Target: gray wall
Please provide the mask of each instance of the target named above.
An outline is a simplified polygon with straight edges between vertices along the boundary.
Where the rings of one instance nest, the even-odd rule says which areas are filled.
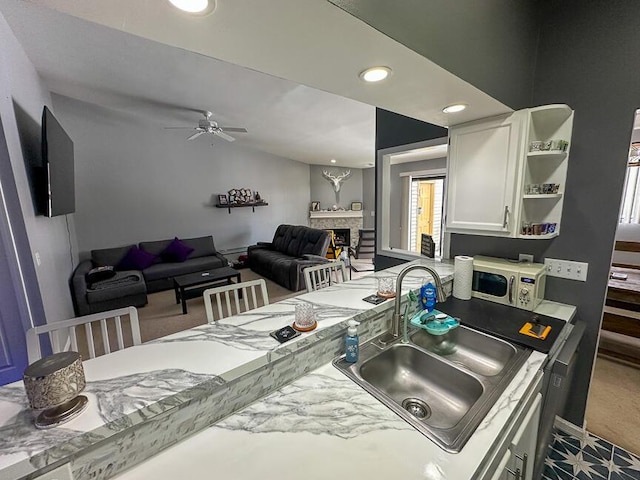
[[[239,144],[202,137],[190,142],[185,140],[189,132],[164,130],[162,121],[139,117],[56,95],[52,98],[56,111],[75,142],[76,152],[77,235],[79,248],[83,255],[92,249],[117,246],[147,240],[206,235],[213,235],[217,248],[222,250],[246,246],[259,241],[270,241],[277,226],[282,223],[307,224],[309,197],[309,165],[245,148]],[[230,215],[226,209],[212,208],[219,194],[226,193],[229,189],[244,187],[257,191],[270,204],[265,207],[232,209]]]
[[[74,215],[68,215],[70,233],[68,235],[65,217],[47,218],[37,213],[32,194],[32,166],[40,164],[41,115],[44,105],[51,106],[51,99],[34,68],[4,19],[0,13],[0,67],[0,116],[4,129],[11,166],[10,170],[3,167],[1,180],[10,212],[24,286],[18,294],[27,296],[33,323],[38,324],[70,318],[74,315],[68,283],[74,265],[77,261],[77,250],[74,233]],[[36,251],[41,256],[41,266],[35,266],[34,258]]]
[[[601,320],[602,306],[606,292],[610,262],[617,225],[635,110],[640,107],[640,65],[634,61],[640,48],[640,31],[637,27],[638,2],[633,0],[619,0],[612,2],[566,0],[549,2],[541,30],[534,98],[536,105],[564,101],[575,109],[573,140],[564,204],[562,233],[550,246],[545,255],[555,258],[568,258],[589,263],[588,281],[584,283],[553,279],[547,287],[549,298],[577,305],[580,318],[588,324],[587,338],[580,356],[577,379],[572,388],[573,408],[566,412],[567,418],[575,423],[582,420]]]
[[[530,106],[532,95],[541,2],[533,0],[457,0],[404,0],[400,1],[378,0],[328,0],[336,5],[468,82],[514,109]]]
[[[328,209],[336,203],[336,199],[332,184],[322,175],[323,169],[334,176],[338,176],[347,170],[351,170],[351,177],[341,184],[340,197],[340,206],[344,208],[349,209],[352,202],[363,202],[363,190],[362,169],[349,167],[330,167],[318,165],[310,165],[310,189],[311,201],[319,201],[321,205],[321,209]]]
[[[363,228],[375,228],[375,168],[362,169],[363,209]]]
[[[395,248],[401,248],[402,224],[402,180],[401,173],[446,168],[446,157],[436,159],[397,164],[390,167],[390,183],[389,202],[390,206],[389,245]]]

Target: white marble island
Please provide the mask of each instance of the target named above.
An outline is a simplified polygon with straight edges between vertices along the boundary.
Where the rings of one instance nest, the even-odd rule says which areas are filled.
[[[341,352],[346,320],[354,318],[362,322],[361,335],[364,340],[380,333],[386,328],[391,301],[375,306],[361,300],[376,291],[375,274],[364,278],[280,302],[210,325],[206,325],[84,362],[87,384],[85,392],[90,401],[86,412],[62,426],[44,431],[35,429],[22,383],[18,382],[0,388],[0,479],[15,479],[46,472],[56,465],[71,461],[75,478],[107,478],[157,453],[167,446],[210,425],[327,362]],[[319,328],[281,346],[268,335],[270,331],[293,322],[294,306],[300,302],[313,303]],[[445,281],[452,280],[453,268],[451,264],[422,260],[436,268]],[[403,292],[418,287],[424,273],[406,278]],[[399,265],[385,273],[397,274],[403,267]]]
[[[71,462],[75,479],[107,479],[128,469],[121,478],[149,478],[144,469],[155,469],[154,478],[185,477],[170,466],[177,451],[180,457],[191,459],[192,478],[203,472],[222,472],[226,478],[254,478],[258,476],[301,477],[322,478],[348,472],[344,467],[326,472],[327,465],[349,463],[349,455],[357,452],[353,465],[370,464],[372,478],[386,478],[401,471],[408,478],[470,478],[504,427],[546,356],[535,352],[511,383],[460,454],[447,454],[327,363],[342,352],[346,320],[355,318],[361,321],[361,342],[385,331],[393,301],[374,306],[361,300],[376,290],[375,275],[397,274],[404,265],[354,281],[273,304],[212,325],[206,325],[85,362],[90,410],[61,427],[44,432],[34,429],[21,382],[0,388],[0,480],[40,474],[60,464]],[[313,302],[319,323],[319,328],[281,346],[267,333],[292,322],[295,303]],[[545,302],[543,313],[568,320],[575,312],[575,308]],[[436,267],[445,282],[452,279],[453,265],[423,260],[419,261]],[[418,286],[426,273],[417,270],[406,278],[402,293]],[[293,466],[285,471],[279,459],[294,458]],[[361,468],[349,472],[364,477]],[[428,476],[432,470],[448,476]],[[175,444],[202,429],[191,439]],[[161,452],[144,464],[130,468]]]

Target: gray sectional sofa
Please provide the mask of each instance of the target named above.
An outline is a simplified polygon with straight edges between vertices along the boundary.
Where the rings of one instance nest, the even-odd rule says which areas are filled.
[[[248,248],[248,262],[251,269],[257,273],[272,280],[290,290],[297,291],[305,288],[303,273],[304,268],[322,263],[330,262],[325,257],[331,238],[329,232],[304,226],[279,225],[275,233],[272,242],[261,242]]]
[[[87,280],[87,274],[96,267],[105,266],[117,266],[134,245],[96,250],[91,250],[91,258],[80,263],[74,272],[71,283],[75,307],[77,315],[85,315],[127,306],[144,306],[147,302],[147,294],[173,288],[173,277],[228,266],[228,260],[216,250],[212,236],[185,239],[181,238],[181,242],[193,249],[186,260],[179,262],[171,262],[163,260],[160,255],[174,239],[141,242],[137,245],[141,250],[158,256],[153,264],[142,270],[125,270],[117,271],[114,277],[90,284]]]

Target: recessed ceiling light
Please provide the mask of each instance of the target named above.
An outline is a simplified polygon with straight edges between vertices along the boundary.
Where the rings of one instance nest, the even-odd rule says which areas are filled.
[[[331,159],[330,162],[331,163],[335,164],[337,161],[336,159]]]
[[[377,67],[372,67],[365,70],[360,73],[360,78],[366,82],[372,83],[381,81],[388,77],[391,73],[391,69],[389,67],[381,66],[375,66]]]
[[[171,4],[179,9],[189,13],[201,13],[205,11],[209,6],[209,0],[169,0]]]
[[[443,113],[456,113],[465,110],[467,106],[466,104],[452,104],[442,109]]]

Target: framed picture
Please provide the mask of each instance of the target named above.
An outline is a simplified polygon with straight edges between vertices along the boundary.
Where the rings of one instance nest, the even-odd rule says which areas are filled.
[[[351,205],[351,210],[354,211],[361,211],[362,209],[362,203],[360,202],[352,202]]]
[[[320,211],[320,202],[316,201],[312,201],[314,202],[311,202],[311,211]]]
[[[218,203],[221,205],[226,205],[229,203],[228,200],[227,195],[218,195]]]

